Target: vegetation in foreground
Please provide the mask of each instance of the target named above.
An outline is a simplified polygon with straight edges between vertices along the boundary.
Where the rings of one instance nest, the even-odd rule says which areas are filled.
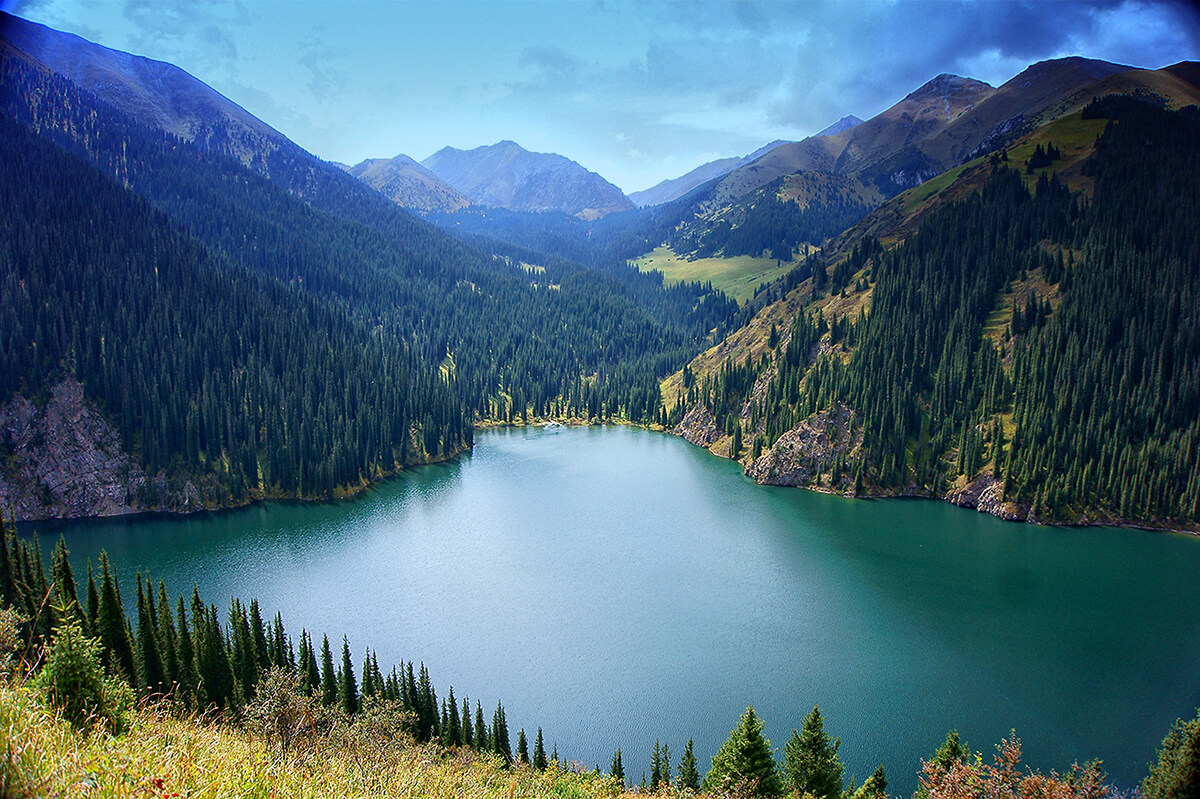
[[[335,669],[327,637],[318,663],[311,636],[302,631],[298,658],[279,616],[264,626],[255,603],[231,602],[228,626],[193,592],[190,618],[182,596],[174,613],[160,583],[157,600],[138,575],[137,626],[131,625],[123,610],[117,580],[102,554],[100,586],[89,571],[86,612],[79,602],[64,543],[55,548],[48,580],[36,545],[26,545],[0,517],[0,758],[0,797],[67,796],[507,796],[613,797],[629,791],[620,748],[614,754],[608,775],[547,754],[540,727],[531,753],[524,729],[512,747],[502,704],[487,726],[478,702],[473,721],[465,698],[460,712],[452,690],[439,704],[424,666],[417,680],[410,663],[383,677],[370,650],[363,665],[360,689],[345,638],[340,667]],[[837,740],[827,735],[819,708],[814,707],[784,746],[781,765],[753,708],[748,708],[714,757],[703,779],[690,739],[673,774],[669,746],[654,743],[649,782],[644,773],[633,793],[828,799],[886,799],[888,782],[881,766],[859,786],[846,782]],[[1014,735],[1001,743],[991,764],[951,733],[942,748],[921,765],[919,799],[969,797],[1078,798],[1116,795],[1097,762],[1073,766],[1069,773],[1044,775],[1020,770],[1020,743]],[[1200,795],[1200,717],[1172,728],[1141,792],[1148,799]]]

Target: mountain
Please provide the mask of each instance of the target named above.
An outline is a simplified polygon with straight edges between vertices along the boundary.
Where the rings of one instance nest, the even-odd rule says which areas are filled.
[[[583,218],[596,218],[615,211],[629,210],[635,206],[616,186],[561,155],[529,152],[510,140],[465,151],[446,146],[420,163],[433,174],[480,205],[519,211],[560,211]]]
[[[720,159],[704,164],[677,178],[665,180],[648,189],[629,194],[629,199],[639,207],[646,207],[669,202],[683,196],[700,185],[726,174],[736,168],[759,158],[785,142],[777,139],[746,156]],[[844,121],[852,118],[847,116]]]
[[[919,141],[890,149],[892,159],[910,145],[923,153],[976,151],[987,137],[1005,144],[891,199],[755,299],[741,327],[662,384],[677,434],[741,463],[758,483],[807,486],[850,494],[931,496],[1007,518],[1047,522],[1132,524],[1200,530],[1200,307],[1200,274],[1195,267],[1200,231],[1183,221],[1200,213],[1189,185],[1200,166],[1200,70],[1190,63],[1150,72],[1068,58],[1035,67],[995,92],[943,80],[939,91],[906,98],[911,108],[870,129],[857,154],[917,108],[937,118],[937,95],[965,90],[983,96]]]
[[[723,329],[733,304],[698,285],[663,288],[660,279],[625,267],[604,272],[533,252],[507,253],[488,242],[477,250],[406,212],[373,188],[283,139],[251,152],[227,146],[237,132],[270,130],[223,114],[220,98],[184,72],[41,31],[41,51],[3,39],[0,50],[0,253],[6,271],[0,286],[5,331],[0,350],[0,499],[22,518],[225,507],[268,497],[336,497],[415,463],[450,456],[471,445],[476,420],[546,416],[651,420],[658,411],[657,378],[691,355],[714,329]],[[207,119],[230,136],[177,137],[128,87],[143,85],[148,68],[180,89],[179,120]],[[86,89],[46,65],[77,45],[83,53],[71,63],[103,64],[115,88],[110,103],[102,80]]]
[[[368,159],[352,167],[340,165],[350,174],[371,186],[402,207],[426,211],[452,212],[470,206],[470,200],[410,157],[402,154],[390,159]]]
[[[833,136],[855,127],[864,121],[854,115],[848,115],[843,117],[836,122],[814,135],[817,136]]]
[[[819,244],[840,225],[849,225],[888,199],[982,153],[996,149],[1081,104],[1080,95],[1101,80],[1127,72],[1129,67],[1075,57],[1036,63],[998,88],[973,79],[945,74],[937,76],[873,118],[832,135],[816,136],[779,146],[758,159],[737,168],[695,192],[692,214],[683,217],[668,241],[677,251],[709,255],[716,253],[757,255],[768,249],[781,258],[803,244]],[[726,243],[735,228],[737,241],[731,250]]]

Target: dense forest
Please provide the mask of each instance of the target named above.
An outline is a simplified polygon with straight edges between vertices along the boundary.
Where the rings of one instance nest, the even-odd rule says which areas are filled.
[[[815,305],[798,315],[769,355],[726,362],[719,372],[689,386],[685,403],[705,405],[737,445],[744,439],[754,459],[802,420],[837,405],[853,410],[864,444],[835,463],[825,479],[848,490],[881,489],[944,494],[958,476],[989,475],[1002,486],[1004,500],[1026,507],[1034,519],[1064,521],[1117,519],[1146,524],[1195,523],[1200,514],[1200,231],[1190,221],[1200,216],[1200,197],[1193,177],[1200,172],[1200,116],[1194,107],[1171,113],[1146,102],[1099,100],[1084,115],[1111,119],[1084,170],[1094,185],[1091,195],[1069,192],[1053,173],[1053,161],[1038,169],[1033,191],[998,158],[982,192],[930,214],[917,233],[889,251],[867,238],[828,274],[819,262],[813,269],[814,298],[828,291],[845,296],[870,289],[869,309],[825,318]]]
[[[622,262],[600,269],[488,241],[469,247],[406,213],[333,167],[320,171],[279,150],[266,178],[227,157],[149,130],[69,82],[3,58],[4,189],[2,391],[39,395],[54,378],[72,375],[120,430],[127,449],[150,471],[215,486],[205,498],[218,504],[266,495],[327,496],[413,463],[450,455],[470,445],[474,423],[547,416],[652,421],[659,419],[658,383],[725,326],[736,305],[697,285],[663,289],[660,277],[642,275]]]
[[[873,206],[838,184],[832,177],[823,182],[804,202],[781,195],[790,177],[784,175],[732,205],[730,209],[710,220],[695,220],[672,231],[666,240],[676,252],[693,254],[698,257],[749,255],[759,257],[765,252],[779,261],[791,261],[795,250],[805,243],[819,245],[852,225],[872,210]]]

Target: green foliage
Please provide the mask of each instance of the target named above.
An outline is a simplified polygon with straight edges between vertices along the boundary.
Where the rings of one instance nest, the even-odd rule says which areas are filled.
[[[697,793],[700,789],[700,780],[696,758],[694,752],[694,745],[693,740],[689,738],[680,760],[677,781],[677,787],[681,790],[689,790]]]
[[[625,781],[625,773],[623,765],[620,747],[618,747],[614,753],[610,767],[610,774],[624,785]]]
[[[785,755],[783,770],[786,786],[800,795],[810,794],[820,799],[835,799],[841,795],[843,788],[843,766],[838,755],[840,739],[830,740],[824,729],[824,722],[818,707],[814,706],[813,710],[805,717],[800,734],[794,730],[784,749]]]
[[[752,707],[747,707],[740,720],[713,758],[711,767],[704,779],[701,787],[707,792],[744,790],[755,796],[772,797],[782,795],[777,767],[769,741],[762,736],[763,723],[756,715]]]
[[[863,445],[857,461],[835,464],[835,483],[943,494],[955,479],[991,473],[1003,487],[1004,499],[1018,503],[1041,521],[1119,520],[1135,523],[1195,524],[1200,515],[1200,228],[1189,222],[1200,215],[1193,177],[1200,168],[1200,114],[1187,110],[1171,112],[1131,101],[1094,109],[1115,115],[1084,168],[1095,183],[1090,200],[1071,194],[1053,175],[1041,174],[1032,195],[1017,172],[998,163],[980,192],[927,215],[918,231],[889,251],[869,237],[833,269],[832,289],[867,265],[874,284],[868,313],[824,319],[807,310],[792,319],[792,335],[780,357],[757,360],[733,353],[719,373],[687,393],[684,404],[703,403],[712,411],[719,429],[747,411],[764,435],[764,449],[811,414],[839,405],[851,408],[862,427]],[[1022,284],[1024,299],[1013,299],[1008,331],[993,317],[1015,284]],[[849,352],[812,355],[812,344],[828,330],[830,342]],[[765,393],[750,397],[758,378],[767,368],[774,371]],[[821,288],[824,264],[812,259],[814,290]]]
[[[286,753],[294,741],[306,731],[312,729],[315,719],[320,718],[320,706],[313,697],[305,695],[298,675],[294,670],[273,666],[261,674],[255,698],[247,707],[245,715],[247,722],[263,736],[278,743],[282,752]]]
[[[101,642],[85,636],[76,618],[67,618],[56,630],[46,655],[45,663],[34,679],[34,688],[44,694],[49,704],[58,710],[73,725],[81,727],[97,724],[118,735],[126,728],[130,711],[133,705],[133,693],[123,681],[113,677],[106,677],[101,662]]]
[[[1177,720],[1163,741],[1156,761],[1151,767],[1148,775],[1140,786],[1143,799],[1197,799],[1200,795],[1200,711],[1196,717],[1186,722],[1182,719]]]

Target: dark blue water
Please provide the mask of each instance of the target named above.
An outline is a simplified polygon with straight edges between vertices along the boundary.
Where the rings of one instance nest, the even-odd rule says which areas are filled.
[[[137,568],[165,580],[172,594],[198,589],[211,602],[257,597],[266,616],[280,610],[294,638],[302,626],[335,642],[348,633],[357,661],[373,646],[382,665],[403,659],[425,661],[439,690],[482,701],[486,717],[503,698],[512,735],[541,727],[562,756],[607,769],[614,748],[621,746],[628,775],[638,779],[656,738],[670,745],[673,764],[693,736],[702,771],[746,706],[753,704],[777,749],[817,703],[850,771],[861,780],[882,762],[895,795],[912,793],[921,758],[929,755],[953,728],[989,757],[996,742],[1015,727],[1032,767],[1066,769],[1074,761],[1102,757],[1111,776],[1126,788],[1138,782],[1172,721],[1200,705],[1200,541],[1184,536],[1115,529],[1052,529],[1010,523],[931,501],[859,501],[752,484],[735,465],[671,437],[625,427],[483,432],[473,453],[454,463],[417,469],[348,503],[274,504],[188,518],[146,518],[39,525],[44,553],[63,532],[79,570],[104,547],[127,583]]]

